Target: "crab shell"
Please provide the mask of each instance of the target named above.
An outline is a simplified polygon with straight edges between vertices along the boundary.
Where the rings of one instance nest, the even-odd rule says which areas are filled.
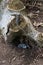
[[[20,1],[14,1],[16,2],[11,1],[13,2],[9,3],[7,7],[10,12],[19,12],[25,9],[25,8],[24,4]]]

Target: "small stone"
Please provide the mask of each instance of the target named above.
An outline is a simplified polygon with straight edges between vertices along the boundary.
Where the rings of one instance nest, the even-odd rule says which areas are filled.
[[[42,56],[43,58],[43,53]]]
[[[2,63],[5,63],[6,61],[7,60],[3,60]]]
[[[19,44],[18,47],[19,48],[24,48],[24,49],[30,46],[27,45],[22,43],[23,44]]]

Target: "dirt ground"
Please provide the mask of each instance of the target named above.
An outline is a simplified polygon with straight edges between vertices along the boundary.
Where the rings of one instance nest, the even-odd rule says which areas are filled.
[[[6,43],[5,42],[2,36],[0,36],[0,65],[43,65],[43,48],[40,49],[40,48],[35,47],[31,49],[20,49],[10,44]]]

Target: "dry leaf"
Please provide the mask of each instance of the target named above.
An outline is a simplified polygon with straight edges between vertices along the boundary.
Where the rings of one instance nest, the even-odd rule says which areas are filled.
[[[34,22],[33,25],[37,27],[39,26],[43,26],[43,23],[41,22],[37,22],[39,23]]]

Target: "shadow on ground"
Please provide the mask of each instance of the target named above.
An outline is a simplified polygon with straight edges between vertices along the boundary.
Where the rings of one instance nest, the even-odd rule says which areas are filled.
[[[38,55],[39,54],[41,54],[41,50],[37,48],[27,49],[21,49],[14,46],[13,47],[15,48],[12,48],[12,45],[10,45],[6,43],[5,43],[4,39],[0,36],[0,65],[27,65],[32,64],[34,60]],[[43,63],[42,62],[42,61],[39,60],[39,62]],[[43,60],[43,59],[42,58],[42,60]],[[42,64],[40,64],[40,65],[41,65]]]

